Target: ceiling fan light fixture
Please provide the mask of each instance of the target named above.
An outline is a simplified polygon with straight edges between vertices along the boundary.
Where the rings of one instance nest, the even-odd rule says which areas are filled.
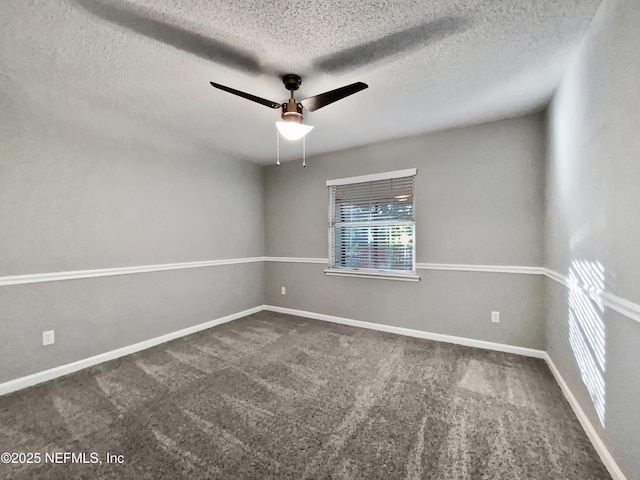
[[[293,121],[277,121],[276,126],[278,130],[283,137],[288,140],[294,141],[300,139],[309,133],[314,127],[314,126],[304,124]]]

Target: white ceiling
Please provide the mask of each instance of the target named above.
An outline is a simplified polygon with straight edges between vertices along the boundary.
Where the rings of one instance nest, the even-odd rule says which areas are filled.
[[[288,95],[279,77],[284,73],[297,73],[303,77],[298,100],[357,81],[368,83],[370,88],[305,116],[305,122],[316,126],[307,138],[307,155],[311,155],[414,134],[497,119],[538,110],[546,104],[601,0],[381,0],[368,2],[353,0],[237,0],[229,1],[180,0],[2,0],[0,7],[0,107],[44,110],[51,120],[118,137],[142,135],[143,128],[264,164],[275,162],[275,124],[280,112],[212,88],[210,80],[278,102],[285,101]],[[300,144],[283,149],[286,159],[299,158]]]

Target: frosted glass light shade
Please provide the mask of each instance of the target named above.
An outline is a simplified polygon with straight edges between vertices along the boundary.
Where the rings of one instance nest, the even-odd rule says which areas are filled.
[[[294,122],[289,122],[279,121],[275,123],[278,130],[283,137],[288,140],[297,140],[303,137],[311,131],[314,127],[312,126]]]

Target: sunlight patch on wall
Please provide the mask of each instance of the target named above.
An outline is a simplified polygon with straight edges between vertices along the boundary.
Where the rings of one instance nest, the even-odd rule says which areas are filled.
[[[606,391],[604,376],[606,368],[606,349],[605,328],[603,319],[604,309],[602,298],[605,283],[604,268],[601,263],[583,260],[572,261],[568,277],[569,295],[568,299],[569,307],[569,341],[580,370],[582,379],[588,391],[601,424],[604,428],[605,420],[605,413]]]

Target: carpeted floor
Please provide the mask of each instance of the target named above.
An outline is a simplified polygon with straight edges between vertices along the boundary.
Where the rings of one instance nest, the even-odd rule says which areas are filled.
[[[541,360],[365,330],[268,312],[263,312],[14,394],[0,398],[0,451],[41,453],[40,464],[0,464],[0,478],[23,479],[85,478],[212,479],[489,479],[582,480],[610,478],[546,366]]]

